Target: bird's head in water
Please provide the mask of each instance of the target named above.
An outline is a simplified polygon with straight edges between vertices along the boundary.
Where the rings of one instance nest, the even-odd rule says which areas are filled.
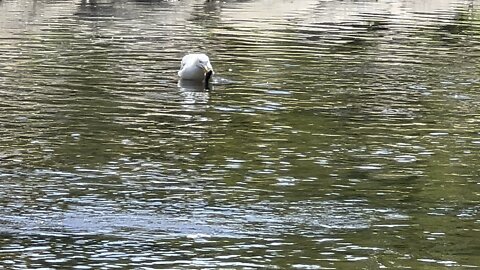
[[[205,88],[208,89],[209,89],[209,83],[214,73],[213,68],[210,62],[208,57],[205,54],[205,57],[199,57],[197,64],[197,66],[203,70],[204,72],[204,76]]]
[[[213,75],[213,70],[208,70],[205,74],[205,89],[209,89],[210,88],[209,83],[210,80]]]
[[[198,56],[196,64],[197,67],[205,71],[205,73],[211,70],[213,71],[213,68],[207,55],[202,54]]]
[[[188,54],[183,57],[178,75],[181,80],[189,80],[199,82],[204,82],[205,89],[209,89],[209,83],[211,79],[214,74],[213,68],[208,56],[204,54]]]

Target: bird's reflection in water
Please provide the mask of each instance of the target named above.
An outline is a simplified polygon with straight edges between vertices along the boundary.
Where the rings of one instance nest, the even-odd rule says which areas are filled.
[[[210,91],[213,90],[213,86],[210,84],[207,90],[203,81],[185,80],[180,79],[177,84],[179,88],[180,94],[183,98],[183,107],[193,110],[202,110],[206,108],[210,95]]]

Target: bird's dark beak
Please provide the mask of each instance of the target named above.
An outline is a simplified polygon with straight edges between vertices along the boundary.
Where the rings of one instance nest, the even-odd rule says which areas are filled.
[[[213,70],[208,70],[205,75],[205,89],[210,89],[209,84],[209,82],[213,74]]]

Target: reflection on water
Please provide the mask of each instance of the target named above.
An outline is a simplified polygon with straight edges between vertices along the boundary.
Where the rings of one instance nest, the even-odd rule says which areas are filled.
[[[241,1],[109,1],[97,0],[60,1],[0,0],[0,102],[2,106],[0,156],[0,260],[3,268],[80,268],[89,269],[124,268],[179,269],[214,268],[277,269],[480,268],[478,239],[479,113],[478,49],[480,41],[478,0],[406,1],[279,1],[263,0]],[[177,81],[176,74],[183,54],[202,51],[210,55],[217,75],[211,88]]]

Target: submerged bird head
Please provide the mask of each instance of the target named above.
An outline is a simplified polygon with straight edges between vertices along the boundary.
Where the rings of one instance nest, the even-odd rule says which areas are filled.
[[[204,71],[204,78],[205,88],[208,89],[209,89],[209,82],[214,73],[213,68],[209,60],[208,56],[204,55],[199,55],[198,59],[197,60],[196,66]]]
[[[204,72],[206,74],[211,71],[213,72],[213,68],[209,60],[208,56],[204,55],[200,55],[197,60],[196,66],[202,69]]]
[[[179,77],[184,80],[190,80],[199,82],[204,81],[205,83],[205,87],[208,88],[209,81],[211,77],[212,77],[214,73],[213,68],[207,55],[203,54],[188,54],[183,57],[180,69],[178,73]]]
[[[212,69],[211,69],[207,71],[205,75],[205,89],[210,89],[210,87],[209,83],[210,79],[213,75],[213,73],[214,73]]]

